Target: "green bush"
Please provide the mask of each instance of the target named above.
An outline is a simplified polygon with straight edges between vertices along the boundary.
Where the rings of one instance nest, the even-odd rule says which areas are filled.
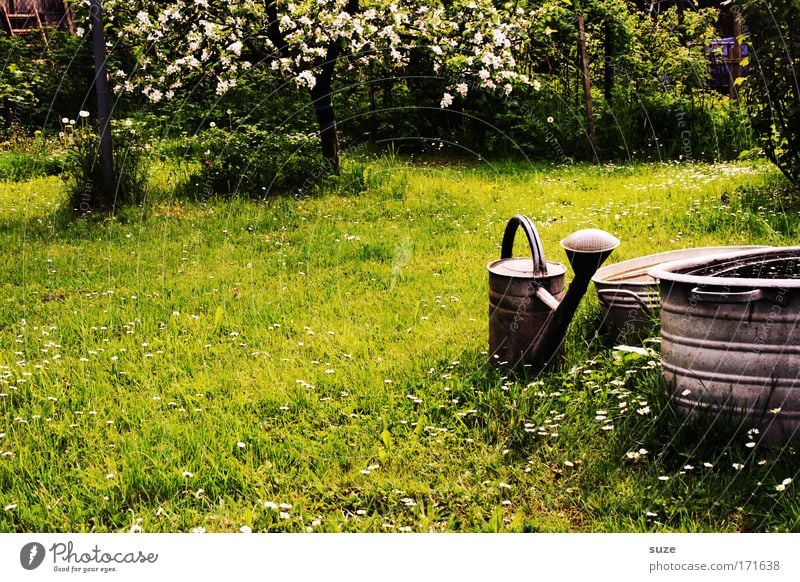
[[[13,133],[15,127],[24,127],[30,130],[37,128],[55,130],[59,120],[52,112],[53,103],[58,103],[59,110],[70,112],[73,116],[79,109],[92,107],[93,94],[91,90],[94,74],[91,46],[86,38],[65,32],[45,29],[44,35],[33,34],[22,37],[11,37],[0,33],[0,53],[3,57],[3,73],[0,77],[0,133]]]
[[[746,0],[742,5],[744,22],[743,31],[749,35],[748,41],[750,48],[749,64],[752,69],[745,83],[745,92],[752,117],[752,126],[759,143],[770,160],[795,184],[800,184],[800,88],[797,81],[798,71],[796,67],[800,59],[800,33],[796,27],[800,17],[800,4],[795,0],[772,0],[765,2],[758,0]]]
[[[57,156],[49,155],[45,153],[38,155],[22,152],[12,152],[0,154],[0,181],[23,181],[40,176],[56,175],[60,174],[63,168],[63,159]]]
[[[312,106],[306,91],[289,82],[278,73],[265,66],[256,66],[239,76],[236,84],[223,95],[216,94],[217,80],[212,77],[201,79],[193,86],[190,93],[182,94],[180,99],[165,100],[156,104],[148,104],[147,109],[160,117],[163,132],[174,135],[184,131],[193,133],[213,120],[220,127],[228,128],[232,131],[240,131],[239,125],[256,125],[285,133],[300,133],[306,128],[315,128],[315,119]]]
[[[712,92],[699,92],[692,98],[684,96],[666,95],[643,97],[640,101],[601,111],[598,127],[598,141],[601,152],[608,157],[614,157],[613,146],[616,141],[618,148],[617,154],[622,154],[625,148],[632,158],[650,160],[669,159],[695,161],[712,161],[736,159],[741,151],[752,147],[749,126],[744,108],[736,101]]]
[[[303,134],[278,134],[252,126],[242,126],[234,131],[213,127],[195,137],[188,152],[200,165],[200,170],[193,175],[186,187],[187,193],[196,198],[205,198],[216,195],[240,195],[251,198],[263,198],[283,194],[305,194],[318,187],[330,173],[330,169],[319,152],[319,143],[317,138]]]
[[[143,143],[130,120],[112,123],[112,135],[114,176],[110,185],[106,185],[100,158],[100,137],[94,127],[86,119],[81,119],[78,124],[65,126],[65,131],[68,148],[63,177],[67,184],[69,209],[81,214],[91,211],[115,212],[119,208],[143,203],[146,196],[148,152],[149,145]]]
[[[32,137],[21,131],[15,131],[10,140],[0,144],[0,181],[23,181],[39,176],[60,174],[63,169],[64,162],[62,149],[59,144],[52,139],[45,139],[39,130]]]

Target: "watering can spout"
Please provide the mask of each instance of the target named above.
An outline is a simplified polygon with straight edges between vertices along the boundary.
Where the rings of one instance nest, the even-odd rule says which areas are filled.
[[[548,366],[558,352],[565,338],[568,327],[590,283],[592,276],[620,243],[619,239],[600,229],[586,229],[575,232],[560,242],[566,252],[567,257],[575,275],[564,298],[558,303],[544,288],[538,288],[535,295],[554,311],[546,322],[536,342],[531,349],[531,358],[541,367]]]
[[[525,368],[541,369],[550,364],[561,352],[567,329],[595,272],[621,242],[617,238],[601,230],[589,229],[577,231],[561,241],[574,272],[575,276],[566,293],[562,292],[566,269],[562,264],[546,261],[537,231],[528,218],[518,214],[509,221],[503,239],[501,260],[489,264],[490,282],[490,348],[493,364],[509,364],[516,369],[521,363]],[[529,260],[511,258],[514,235],[518,228],[522,228],[529,242],[533,256],[532,269]]]

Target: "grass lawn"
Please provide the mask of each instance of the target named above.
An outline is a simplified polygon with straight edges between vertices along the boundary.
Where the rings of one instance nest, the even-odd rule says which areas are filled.
[[[646,355],[614,350],[596,336],[599,308],[592,288],[570,328],[564,370],[516,381],[487,367],[488,262],[498,257],[503,228],[511,215],[523,212],[536,221],[548,259],[567,262],[557,241],[578,228],[601,227],[623,240],[608,263],[671,249],[720,244],[796,244],[800,219],[736,187],[769,184],[775,172],[764,164],[534,167],[517,164],[476,167],[378,161],[365,166],[365,192],[251,201],[234,199],[199,202],[163,198],[114,218],[62,222],[55,212],[63,192],[59,177],[0,184],[0,523],[3,532],[238,531],[245,525],[255,531],[797,531],[800,517],[795,485],[776,487],[797,474],[796,450],[749,448],[745,437],[703,436],[702,427],[681,427],[661,392],[656,341]]]

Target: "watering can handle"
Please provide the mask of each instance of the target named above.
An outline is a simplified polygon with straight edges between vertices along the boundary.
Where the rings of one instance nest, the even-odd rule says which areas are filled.
[[[598,296],[602,299],[608,296],[619,296],[619,295],[631,298],[647,313],[652,313],[653,311],[648,302],[641,298],[640,295],[632,291],[623,289],[597,289]]]
[[[547,266],[538,232],[530,219],[523,215],[516,215],[509,220],[504,233],[501,250],[501,259],[511,258],[513,249],[514,238],[518,228],[521,227],[524,231],[532,252],[533,266],[533,274],[547,274]]]
[[[764,292],[760,289],[756,289],[744,291],[731,292],[709,291],[704,290],[699,287],[694,287],[690,293],[690,298],[696,301],[702,302],[731,303],[748,303],[752,301],[757,301],[763,298]]]

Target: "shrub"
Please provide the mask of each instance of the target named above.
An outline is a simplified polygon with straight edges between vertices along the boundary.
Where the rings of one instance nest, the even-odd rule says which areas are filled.
[[[53,129],[58,122],[53,116],[52,107],[55,102],[61,111],[76,111],[89,105],[84,102],[93,98],[90,90],[94,74],[91,46],[86,38],[61,31],[45,29],[44,34],[33,34],[22,37],[0,34],[0,52],[3,56],[3,73],[0,77],[0,133],[13,133],[14,126],[23,126],[27,128]]]
[[[319,153],[318,139],[304,134],[294,134],[282,135],[253,126],[242,126],[234,131],[213,127],[195,137],[190,153],[200,164],[200,170],[191,178],[187,187],[193,196],[202,198],[217,195],[241,195],[252,198],[263,198],[279,194],[304,194],[316,188],[330,172],[331,168],[326,164]]]
[[[800,62],[800,33],[795,27],[800,17],[800,4],[795,0],[746,0],[742,5],[744,20],[743,31],[749,35],[751,72],[745,83],[745,93],[751,113],[753,131],[768,158],[795,184],[800,184],[800,89],[798,85],[795,64]]]
[[[63,177],[67,183],[69,208],[78,214],[96,210],[113,213],[119,207],[140,204],[144,202],[146,194],[148,146],[142,143],[136,129],[130,120],[112,123],[112,135],[114,170],[113,180],[111,186],[106,186],[100,156],[100,136],[84,116],[77,124],[66,124],[63,130],[68,147]]]
[[[736,159],[741,151],[752,146],[746,115],[738,102],[712,92],[698,92],[694,99],[683,96],[667,95],[642,97],[637,103],[627,104],[603,111],[598,124],[599,143],[606,155],[613,155],[609,148],[622,137],[628,150],[634,159],[669,159],[703,161],[711,161]]]
[[[0,144],[0,181],[22,181],[39,176],[60,174],[63,168],[63,153],[56,142],[44,138],[41,131],[37,131],[32,137],[21,131],[17,131],[12,134],[11,139]]]

